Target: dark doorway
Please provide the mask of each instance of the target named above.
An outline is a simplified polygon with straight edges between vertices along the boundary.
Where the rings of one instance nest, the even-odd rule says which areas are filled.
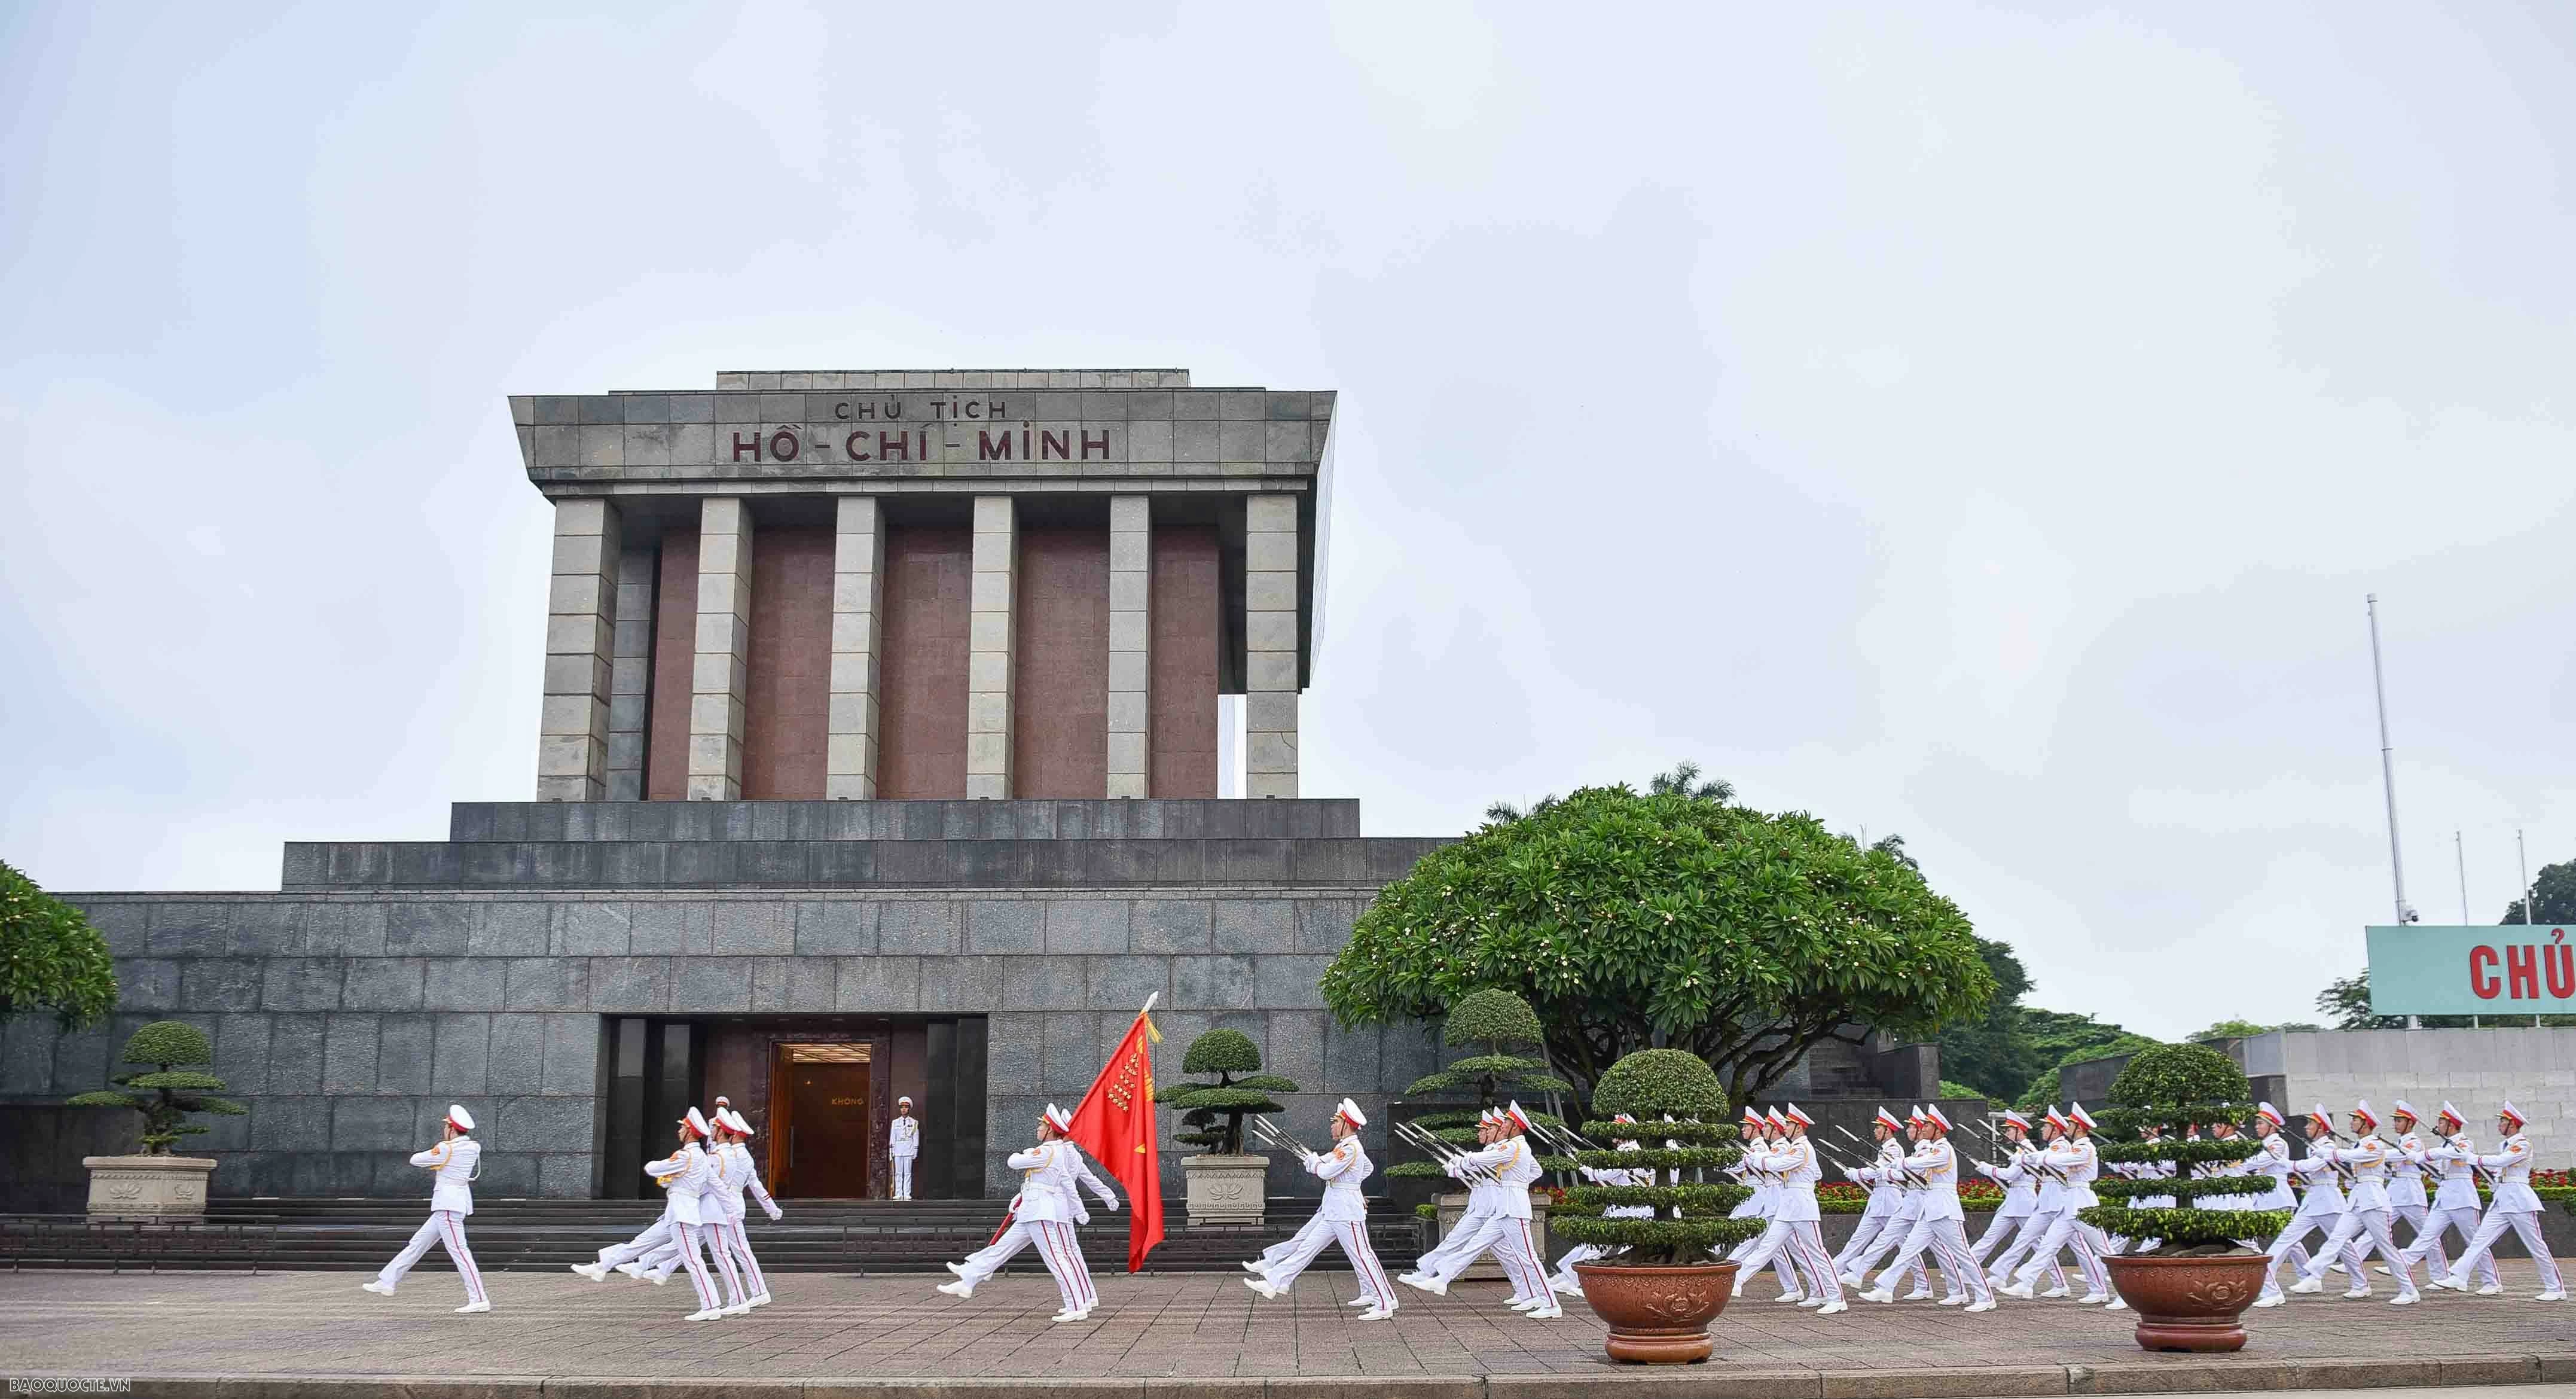
[[[869,1195],[871,1148],[870,1046],[865,1043],[806,1044],[783,1042],[775,1044],[772,1077],[772,1178],[781,1197],[858,1199]]]

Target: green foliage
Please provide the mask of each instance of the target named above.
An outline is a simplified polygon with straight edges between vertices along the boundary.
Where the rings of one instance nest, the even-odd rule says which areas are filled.
[[[2576,924],[2576,859],[2543,866],[2533,884],[2531,899],[2533,905],[2532,916],[2526,918],[2523,898],[2512,900],[2498,921],[2502,924]]]
[[[1997,988],[1983,1015],[1971,1020],[1955,1020],[1943,1025],[1937,1040],[1942,1071],[1997,1101],[2010,1102],[2047,1064],[2031,1039],[2021,998],[2032,985],[2025,969],[2008,944],[1979,936],[1976,941],[1980,956]]]
[[[24,1012],[51,1011],[65,1032],[98,1023],[114,1008],[118,993],[111,956],[105,942],[80,911],[51,897],[15,868],[0,862],[0,1020]]]
[[[1506,1097],[1523,1090],[1533,1093],[1569,1092],[1573,1085],[1551,1072],[1545,1060],[1506,1052],[1513,1044],[1539,1044],[1543,1033],[1535,1014],[1524,1000],[1506,989],[1486,988],[1471,992],[1445,1011],[1443,1042],[1450,1046],[1483,1046],[1485,1053],[1465,1057],[1418,1079],[1407,1088],[1408,1095],[1473,1090],[1478,1108],[1498,1107]],[[1451,1140],[1473,1141],[1471,1131]],[[1460,1122],[1472,1125],[1472,1114]]]
[[[2252,1094],[2246,1074],[2224,1054],[2201,1044],[2157,1045],[2141,1048],[2129,1060],[2111,1086],[2108,1097],[2118,1107],[2149,1109],[2198,1103],[2240,1103]]]
[[[1939,1085],[1940,1097],[1946,1100],[1955,1099],[1965,1099],[1986,1101],[1990,1106],[1995,1105],[1993,1100],[1987,1097],[1983,1090],[1970,1085],[1943,1078]]]
[[[1214,1075],[1214,1082],[1185,1080],[1159,1086],[1155,1094],[1157,1104],[1182,1110],[1182,1131],[1174,1133],[1174,1141],[1218,1154],[1242,1154],[1244,1117],[1281,1112],[1284,1108],[1269,1095],[1301,1091],[1294,1082],[1275,1075],[1259,1073],[1261,1061],[1257,1047],[1240,1031],[1213,1028],[1194,1039],[1184,1056],[1183,1072]]]
[[[2369,972],[2366,967],[2356,975],[2331,981],[2315,1000],[2318,1010],[2333,1019],[2338,1030],[2405,1028],[2407,1021],[2405,1016],[2371,1014]],[[2417,1018],[2422,1029],[2514,1028],[2576,1026],[2576,1015],[2507,1014],[2495,1015],[2428,1015]]]
[[[2079,1219],[2109,1233],[2130,1238],[2156,1238],[2161,1243],[2153,1256],[2166,1256],[2197,1248],[2224,1247],[2251,1240],[2259,1247],[2286,1227],[2292,1212],[2285,1210],[2236,1211],[2180,1208],[2144,1210],[2097,1204],[2077,1212]]]
[[[1856,1024],[1917,1036],[1983,1011],[1995,987],[1963,914],[1888,850],[1866,849],[1802,813],[1768,815],[1681,791],[1643,794],[1621,786],[1584,789],[1516,819],[1495,822],[1429,855],[1380,893],[1322,979],[1327,1002],[1346,1025],[1428,1017],[1472,991],[1501,986],[1534,1007],[1553,1066],[1587,1091],[1621,1055],[1653,1046],[1686,1050],[1718,1069],[1731,1100],[1746,1101],[1778,1082],[1819,1042],[1857,1036]]]
[[[1694,1054],[1672,1049],[1648,1049],[1627,1054],[1600,1077],[1590,1098],[1597,1112],[1607,1114],[1625,1113],[1645,1121],[1666,1114],[1682,1117],[1702,1117],[1727,1111],[1729,1098],[1709,1065]]]
[[[1448,1008],[1443,1029],[1443,1042],[1452,1047],[1482,1043],[1501,1045],[1515,1043],[1537,1044],[1544,1038],[1541,1026],[1526,1000],[1500,987],[1474,991]]]
[[[2186,1037],[2187,1041],[2194,1043],[2240,1038],[2250,1038],[2267,1032],[2271,1027],[2240,1019],[2222,1019]]]
[[[1702,1113],[1725,1111],[1727,1098],[1712,1069],[1694,1054],[1669,1049],[1640,1051],[1623,1057],[1601,1075],[1593,1098],[1603,1114],[1626,1112],[1646,1120],[1634,1125],[1605,1121],[1586,1122],[1583,1136],[1598,1143],[1636,1137],[1647,1144],[1639,1150],[1598,1149],[1576,1153],[1579,1164],[1599,1169],[1646,1169],[1655,1172],[1654,1184],[1642,1186],[1578,1185],[1567,1190],[1567,1200],[1578,1212],[1552,1222],[1552,1228],[1572,1240],[1614,1250],[1604,1261],[1633,1266],[1677,1266],[1707,1263],[1712,1250],[1759,1235],[1764,1220],[1726,1218],[1752,1192],[1745,1186],[1706,1178],[1740,1158],[1734,1123],[1687,1120]],[[1607,1218],[1597,1212],[1613,1206],[1648,1206],[1656,1210],[1655,1218]],[[1693,1172],[1701,1178],[1667,1185],[1663,1172],[1676,1169]],[[1666,1138],[1700,1144],[1667,1149],[1659,1144]],[[1681,1120],[1669,1124],[1654,1120],[1668,1111]]]
[[[213,1046],[201,1028],[182,1022],[155,1022],[140,1027],[129,1040],[121,1057],[124,1063],[151,1066],[148,1070],[111,1076],[118,1089],[82,1093],[65,1100],[68,1106],[120,1108],[140,1112],[145,1120],[140,1144],[145,1154],[168,1154],[181,1137],[206,1133],[210,1128],[185,1120],[189,1114],[244,1115],[246,1108],[221,1094],[227,1085],[216,1076],[184,1067],[213,1063]]]
[[[2016,1106],[2026,1112],[2040,1111],[2062,1099],[2060,1071],[2066,1065],[2137,1052],[2161,1043],[2149,1037],[2122,1032],[2107,1042],[2090,1044],[2069,1051],[2028,1086]]]

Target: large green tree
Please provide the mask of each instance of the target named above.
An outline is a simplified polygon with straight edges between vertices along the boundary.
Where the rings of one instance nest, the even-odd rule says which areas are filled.
[[[1813,1048],[1831,1039],[1861,1040],[1867,1026],[1928,1037],[1945,1021],[1980,1016],[1996,989],[1965,916],[1894,855],[1831,832],[1806,813],[1764,814],[1691,789],[1639,792],[1622,785],[1581,789],[1432,853],[1380,893],[1322,979],[1326,1001],[1346,1025],[1428,1017],[1473,987],[1504,987],[1537,1010],[1554,1065],[1587,1091],[1620,1057],[1646,1047],[1684,1048],[1709,1063],[1738,1103],[1770,1090]]]
[[[2026,1021],[2030,1013],[2019,1003],[2032,982],[2012,948],[2000,941],[1979,937],[1976,946],[1996,989],[1983,1015],[1945,1025],[1938,1036],[1941,1071],[1946,1078],[1971,1086],[1984,1095],[2003,1102],[2013,1102],[2029,1082],[2049,1064],[2033,1042]]]
[[[2576,923],[2576,859],[2543,866],[2534,882],[2529,901],[2533,905],[2532,916],[2525,918],[2524,898],[2513,899],[2499,920],[2500,924],[2544,923],[2555,924]]]
[[[100,1021],[114,1008],[118,994],[112,959],[103,939],[80,911],[51,897],[18,870],[0,862],[0,1019],[26,1012],[52,1011],[63,1030],[79,1029]]]

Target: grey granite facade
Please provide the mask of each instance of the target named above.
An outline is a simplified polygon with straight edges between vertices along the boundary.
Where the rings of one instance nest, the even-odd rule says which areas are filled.
[[[1179,1053],[1203,1029],[1224,1025],[1250,1034],[1273,1069],[1300,1083],[1285,1125],[1317,1141],[1339,1095],[1374,1108],[1437,1061],[1419,1028],[1341,1030],[1323,1007],[1317,980],[1377,888],[1437,841],[1358,839],[1355,803],[1134,801],[458,804],[449,842],[290,847],[283,893],[71,893],[111,944],[124,996],[113,1024],[68,1036],[31,1016],[0,1029],[0,1103],[32,1106],[104,1084],[114,1050],[139,1022],[170,1017],[202,1024],[217,1043],[217,1070],[251,1109],[195,1143],[221,1159],[218,1194],[410,1196],[419,1186],[403,1155],[429,1139],[447,1102],[464,1102],[485,1122],[487,1194],[580,1197],[595,1192],[609,1016],[980,1015],[987,1018],[986,1190],[1009,1193],[1002,1161],[1044,1102],[1080,1096],[1137,1007],[1158,993],[1162,1077],[1179,1078]],[[660,875],[582,865],[581,853],[657,850]]]

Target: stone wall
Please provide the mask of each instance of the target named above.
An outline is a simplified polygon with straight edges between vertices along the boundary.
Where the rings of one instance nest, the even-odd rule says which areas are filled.
[[[419,1182],[403,1156],[431,1140],[446,1104],[462,1101],[484,1121],[484,1191],[497,1197],[591,1195],[602,1017],[613,1014],[968,1013],[989,1015],[988,1191],[1009,1193],[1002,1160],[1050,1099],[1072,1105],[1147,996],[1160,992],[1158,1073],[1172,1081],[1191,1037],[1218,1024],[1250,1034],[1272,1068],[1301,1084],[1284,1125],[1319,1142],[1333,1101],[1346,1093],[1374,1110],[1437,1060],[1419,1028],[1339,1030],[1323,1007],[1317,979],[1368,900],[1368,889],[848,891],[790,896],[777,891],[487,893],[428,890],[237,894],[74,894],[115,953],[123,999],[111,1025],[66,1036],[41,1017],[15,1017],[0,1029],[0,1104],[38,1104],[106,1084],[111,1055],[138,1023],[170,1017],[198,1023],[215,1038],[219,1073],[252,1110],[191,1144],[222,1159],[217,1194],[411,1196]],[[1293,1190],[1299,1177],[1283,1163],[1273,1188]]]
[[[2524,1028],[2520,1029],[2275,1032],[2243,1041],[2236,1053],[2249,1076],[2292,1118],[2321,1102],[2340,1116],[2364,1098],[2384,1115],[2393,1099],[2404,1098],[2430,1117],[2447,1098],[2469,1119],[2467,1130],[2483,1147],[2493,1145],[2497,1105],[2510,1098],[2530,1119],[2528,1130],[2541,1166],[2576,1168],[2576,1028]]]

